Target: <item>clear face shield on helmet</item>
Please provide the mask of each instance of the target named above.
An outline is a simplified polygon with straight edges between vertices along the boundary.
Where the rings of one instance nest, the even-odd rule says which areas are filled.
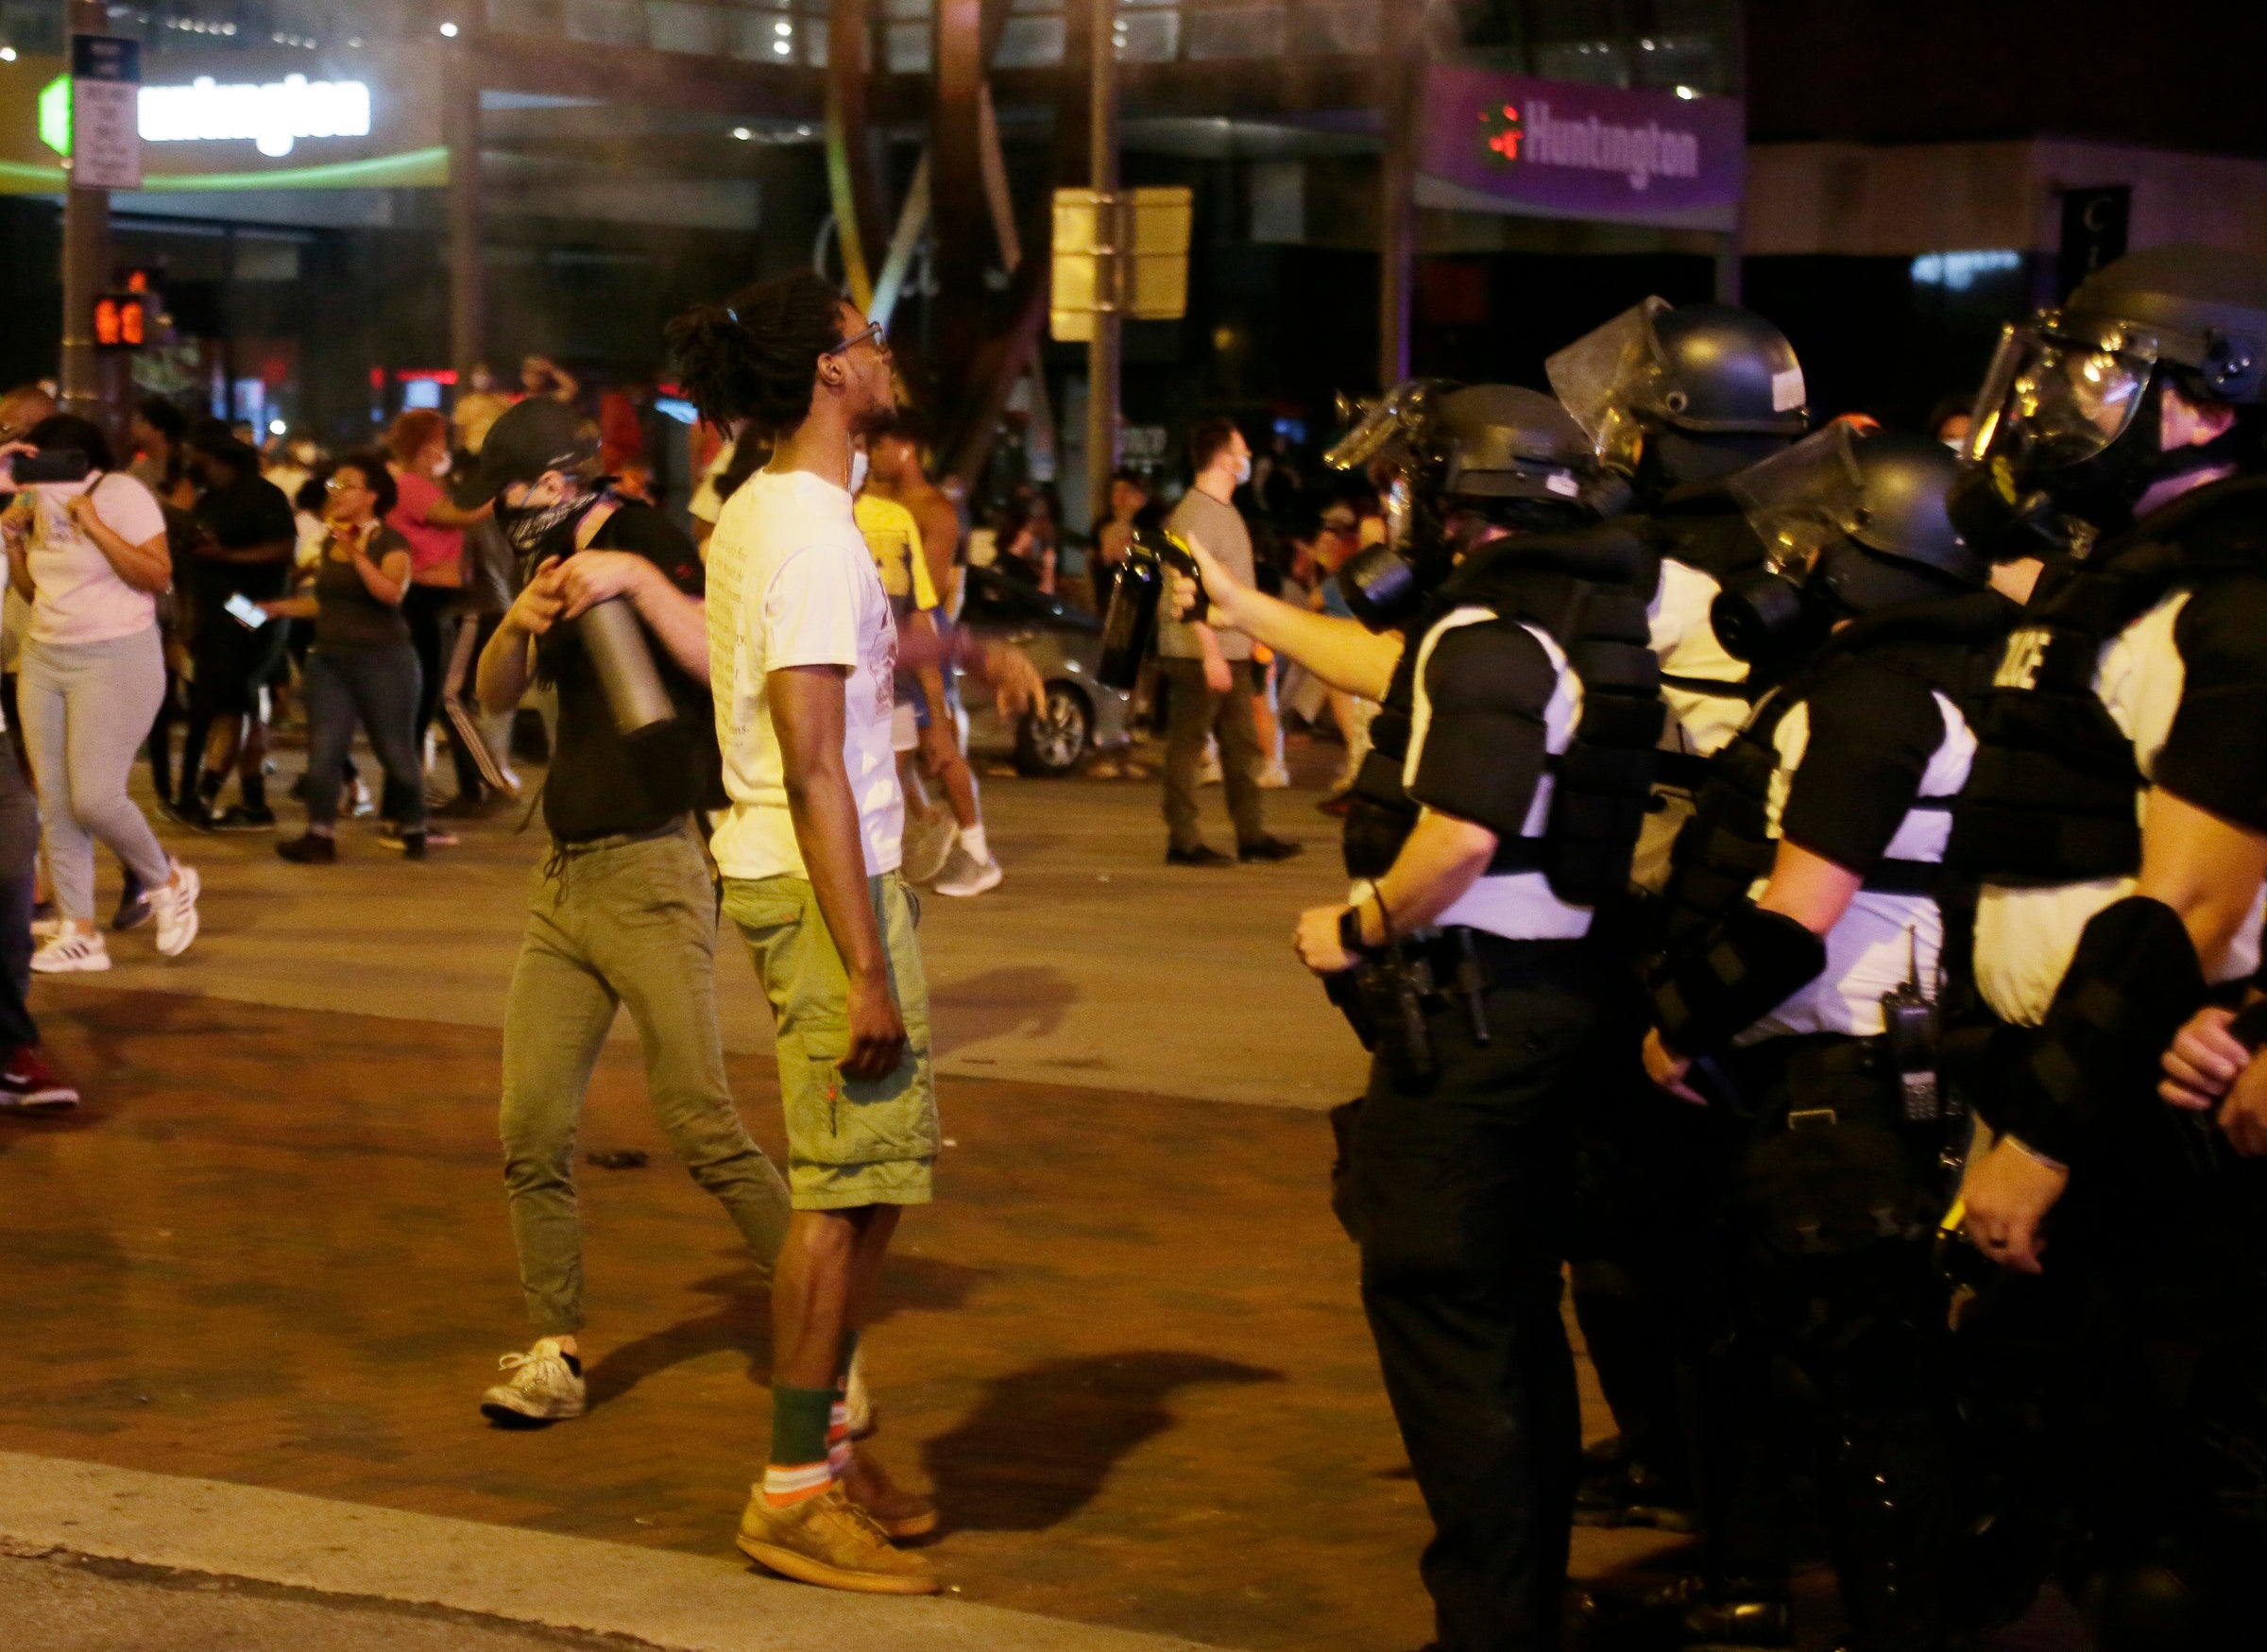
[[[2080,464],[2105,450],[2129,429],[2141,407],[2159,357],[2154,339],[2114,326],[2088,328],[2049,315],[2005,327],[1977,400],[1961,456],[1973,463],[2004,460],[2020,474],[2037,474]]]
[[[1828,545],[1851,536],[1864,520],[1865,473],[1854,452],[1854,427],[1839,420],[1735,475],[1727,485],[1764,548],[1772,572],[1799,579]]]
[[[1671,309],[1665,300],[1652,296],[1554,353],[1545,362],[1546,378],[1554,395],[1589,435],[1602,466],[1628,472],[1635,468],[1644,439],[1643,415],[1679,410],[1666,406],[1671,392],[1655,340],[1652,318]]]

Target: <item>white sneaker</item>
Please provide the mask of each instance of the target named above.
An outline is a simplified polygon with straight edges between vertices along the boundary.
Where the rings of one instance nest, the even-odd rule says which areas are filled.
[[[956,838],[951,854],[941,873],[930,886],[935,894],[949,896],[974,896],[997,887],[1004,878],[1004,872],[996,858],[990,857],[980,861]]]
[[[30,959],[30,968],[37,973],[105,972],[112,965],[100,931],[72,931],[59,934],[41,946]]]
[[[350,817],[357,819],[367,818],[375,813],[377,805],[366,784],[358,777],[353,781],[353,794],[349,810]]]
[[[500,1358],[499,1369],[512,1373],[505,1381],[486,1389],[480,1404],[482,1412],[496,1421],[530,1420],[547,1422],[582,1417],[586,1408],[586,1383],[554,1337],[539,1339],[527,1354],[507,1354]]]
[[[182,954],[196,939],[200,926],[196,904],[201,889],[201,879],[193,868],[177,860],[172,862],[173,880],[147,892],[156,919],[156,948],[160,955],[170,958]]]
[[[1291,779],[1287,766],[1282,760],[1264,765],[1256,776],[1256,785],[1262,789],[1287,789],[1291,785]]]

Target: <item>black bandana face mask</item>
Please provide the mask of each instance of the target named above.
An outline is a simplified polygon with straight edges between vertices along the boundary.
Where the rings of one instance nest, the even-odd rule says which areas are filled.
[[[495,517],[508,542],[523,560],[531,566],[544,555],[568,554],[572,548],[572,536],[583,516],[599,502],[600,494],[580,492],[546,505],[514,507],[499,496],[495,504]]]

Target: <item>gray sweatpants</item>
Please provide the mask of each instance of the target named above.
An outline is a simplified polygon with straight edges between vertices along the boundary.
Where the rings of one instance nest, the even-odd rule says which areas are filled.
[[[620,1008],[626,1006],[636,1026],[658,1123],[695,1181],[724,1205],[767,1276],[784,1243],[790,1214],[788,1186],[740,1119],[728,1088],[713,993],[718,896],[706,862],[688,823],[667,835],[561,846],[535,873],[528,924],[510,987],[503,1035],[501,1124],[510,1216],[528,1315],[542,1336],[572,1334],[584,1325],[581,1230],[574,1177],[575,1143],[585,1095],[600,1049]]]
[[[131,636],[95,643],[59,645],[26,639],[20,658],[19,713],[40,798],[43,847],[59,910],[62,916],[86,923],[94,917],[94,844],[98,838],[150,889],[162,886],[170,875],[169,860],[128,790],[128,776],[166,690],[160,631],[154,626]]]

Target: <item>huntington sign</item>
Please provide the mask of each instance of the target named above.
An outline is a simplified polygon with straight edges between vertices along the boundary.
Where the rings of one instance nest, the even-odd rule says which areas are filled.
[[[262,155],[279,158],[290,154],[299,138],[366,137],[370,131],[371,100],[368,85],[360,81],[312,81],[295,73],[275,83],[227,84],[200,76],[185,86],[144,87],[139,105],[139,133],[145,142],[251,141]]]
[[[1426,74],[1421,174],[1437,184],[1437,202],[1539,214],[1714,228],[1727,227],[1739,196],[1744,166],[1744,106],[1735,100],[1558,82],[1451,65],[1433,65]]]
[[[249,142],[263,155],[278,159],[291,154],[298,139],[368,136],[372,128],[370,87],[360,81],[311,81],[296,73],[270,84],[229,84],[202,76],[184,86],[143,86],[127,131],[145,143]],[[75,125],[94,130],[74,103],[93,105],[89,80],[59,78],[42,92],[39,125],[43,141],[60,155],[75,153]],[[120,89],[130,99],[136,91],[129,83]],[[83,172],[86,156],[77,162]]]

